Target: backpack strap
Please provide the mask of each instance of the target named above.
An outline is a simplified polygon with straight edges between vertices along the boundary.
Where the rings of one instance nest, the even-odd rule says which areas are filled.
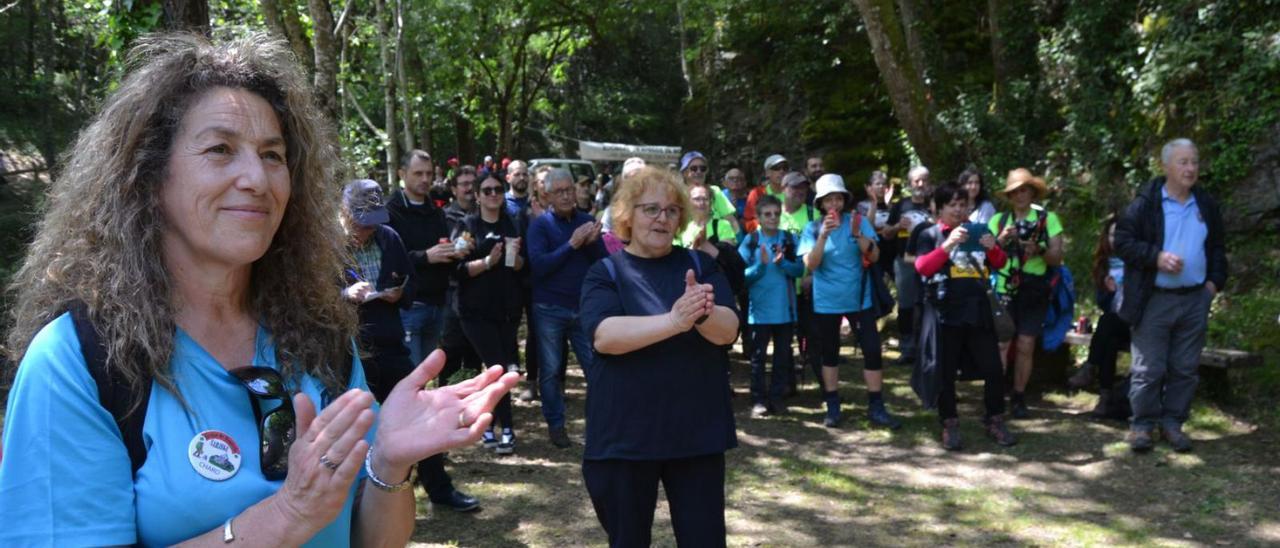
[[[688,252],[693,262],[696,276],[700,279],[702,276],[702,271],[701,264],[699,256],[698,251],[693,249],[687,249]]]
[[[613,282],[617,283],[617,274],[616,267],[613,262],[611,256],[602,259],[603,264],[605,266],[610,278]]]
[[[68,305],[87,368],[97,386],[100,405],[112,415],[122,435],[124,444],[129,455],[134,476],[148,457],[143,440],[143,430],[151,389],[151,379],[146,379],[139,394],[133,394],[128,383],[118,368],[107,368],[107,351],[96,328],[90,320],[87,305],[82,301],[76,300]]]

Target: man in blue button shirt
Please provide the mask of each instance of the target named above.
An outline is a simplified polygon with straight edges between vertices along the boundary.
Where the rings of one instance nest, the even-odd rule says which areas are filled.
[[[590,342],[579,321],[578,310],[581,289],[588,270],[597,260],[608,255],[600,238],[601,226],[593,217],[576,209],[574,182],[570,173],[563,169],[551,169],[541,183],[551,202],[551,208],[531,222],[528,232],[528,247],[532,270],[533,336],[537,338],[540,365],[539,380],[542,407],[552,443],[559,448],[569,447],[570,442],[565,429],[564,405],[560,376],[564,341],[567,337],[584,371],[591,367],[594,357]]]
[[[1127,208],[1115,229],[1115,249],[1125,264],[1124,295],[1119,315],[1132,326],[1132,355],[1130,399],[1133,410],[1128,442],[1134,452],[1148,452],[1154,445],[1153,429],[1160,425],[1164,438],[1179,453],[1191,450],[1190,439],[1182,432],[1198,380],[1199,357],[1205,342],[1210,302],[1226,281],[1227,268],[1222,217],[1217,202],[1196,184],[1198,177],[1198,149],[1189,139],[1176,139],[1164,145],[1161,155],[1164,175],[1151,181]]]

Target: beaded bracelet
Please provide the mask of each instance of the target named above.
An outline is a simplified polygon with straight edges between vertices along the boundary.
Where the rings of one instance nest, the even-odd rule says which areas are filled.
[[[397,484],[388,484],[377,476],[374,472],[371,464],[373,449],[372,447],[367,451],[364,464],[367,476],[371,483],[378,489],[387,492],[399,492],[407,489],[413,484],[411,483],[412,473],[404,480]]]

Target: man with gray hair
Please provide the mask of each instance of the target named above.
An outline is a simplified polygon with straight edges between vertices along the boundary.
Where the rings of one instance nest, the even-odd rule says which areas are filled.
[[[922,285],[914,265],[915,257],[908,252],[908,240],[913,230],[932,219],[930,201],[933,189],[928,168],[924,166],[914,166],[908,174],[911,197],[892,203],[886,225],[896,227],[896,233],[889,232],[894,238],[888,244],[890,248],[901,250],[894,265],[895,281],[897,286],[899,345],[900,357],[896,363],[900,365],[914,365],[918,355],[917,318],[916,310],[920,304]]]
[[[1164,174],[1155,178],[1135,197],[1118,221],[1114,235],[1115,250],[1125,264],[1119,316],[1132,327],[1132,356],[1130,397],[1133,413],[1127,441],[1134,452],[1147,452],[1154,446],[1154,428],[1159,425],[1165,440],[1178,452],[1191,451],[1191,441],[1182,431],[1198,381],[1199,358],[1205,342],[1211,300],[1226,282],[1228,268],[1225,250],[1223,221],[1218,203],[1198,185],[1198,148],[1189,139],[1176,139],[1165,144],[1160,155]]]
[[[564,344],[567,337],[581,366],[585,370],[591,367],[594,357],[591,341],[579,320],[578,311],[581,288],[588,270],[596,261],[608,255],[601,239],[601,225],[592,216],[577,210],[574,182],[569,171],[559,168],[550,170],[542,181],[543,189],[550,202],[548,210],[531,221],[527,234],[532,280],[532,332],[530,338],[537,341],[538,363],[541,369],[538,375],[542,409],[549,431],[550,440],[558,448],[568,448],[571,443],[566,431],[560,369],[563,365]]]

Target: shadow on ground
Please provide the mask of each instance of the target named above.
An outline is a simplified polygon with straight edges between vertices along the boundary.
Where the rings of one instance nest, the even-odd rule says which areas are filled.
[[[846,350],[842,372],[845,422],[840,429],[822,428],[819,394],[810,374],[789,403],[788,415],[751,419],[747,366],[735,351],[732,378],[740,447],[728,453],[727,514],[730,546],[1120,545],[1264,545],[1280,543],[1280,460],[1275,457],[1278,435],[1241,422],[1208,403],[1198,403],[1187,431],[1197,443],[1193,454],[1174,454],[1163,445],[1150,455],[1131,455],[1122,443],[1125,423],[1088,420],[1091,395],[1050,392],[1032,405],[1033,418],[1012,423],[1021,443],[1005,450],[984,437],[979,424],[981,397],[979,384],[962,384],[960,409],[965,450],[951,454],[940,449],[936,415],[921,408],[908,386],[909,370],[887,365],[885,392],[892,409],[904,419],[905,426],[895,433],[868,427],[859,360]],[[580,468],[584,383],[580,370],[572,365],[566,394],[574,448],[560,451],[549,444],[537,402],[517,403],[518,448],[514,456],[499,457],[477,446],[452,453],[449,466],[457,486],[481,499],[483,510],[467,515],[420,504],[414,543],[471,546],[570,546],[607,544],[582,483]],[[665,500],[659,500],[654,531],[654,545],[674,545]]]

